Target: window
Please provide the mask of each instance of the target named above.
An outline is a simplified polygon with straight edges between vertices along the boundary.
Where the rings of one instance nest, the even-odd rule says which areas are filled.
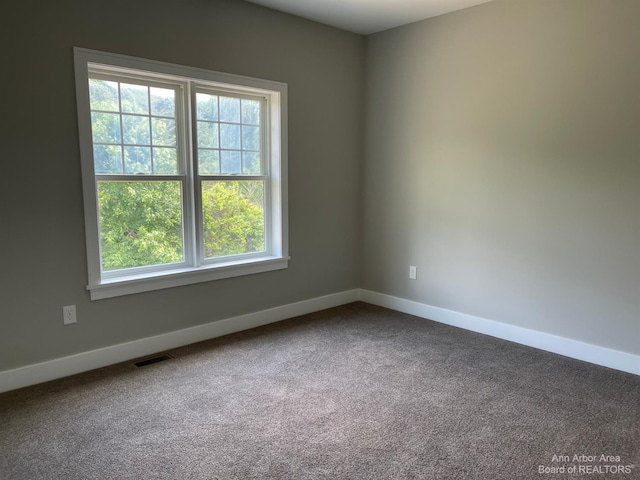
[[[284,268],[288,265],[286,198],[286,84],[75,48],[74,52],[85,213],[90,298],[97,299]]]

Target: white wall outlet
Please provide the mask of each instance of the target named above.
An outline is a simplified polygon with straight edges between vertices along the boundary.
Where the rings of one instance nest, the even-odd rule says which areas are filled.
[[[417,267],[415,266],[410,266],[409,269],[409,279],[417,280]]]
[[[66,325],[73,324],[77,322],[76,315],[76,305],[72,305],[68,306],[64,306],[63,309],[63,319],[64,325]]]

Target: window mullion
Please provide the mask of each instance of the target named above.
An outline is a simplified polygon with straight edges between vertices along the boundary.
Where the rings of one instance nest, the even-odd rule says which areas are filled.
[[[125,175],[119,174],[110,175],[108,174],[96,174],[95,177],[97,181],[115,181],[132,182],[147,181],[151,182],[156,181],[158,182],[171,180],[184,182],[186,177],[185,175],[166,175],[126,174]]]
[[[189,145],[190,155],[188,160],[191,172],[192,191],[193,203],[193,230],[194,234],[193,249],[193,256],[194,266],[198,267],[203,264],[204,256],[203,233],[202,192],[202,183],[198,169],[198,156],[197,117],[196,90],[194,82],[189,82],[188,87],[189,114],[188,117]]]
[[[189,135],[190,135],[188,115],[189,115],[188,86],[187,82],[182,82],[177,94],[178,104],[176,107],[176,121],[177,147],[179,154],[179,171],[182,177],[183,238],[185,263],[190,266],[195,266],[193,242],[195,237],[193,230],[194,221],[193,208],[193,189],[192,172],[190,166],[190,158]]]
[[[154,143],[154,137],[152,125],[152,118],[153,114],[151,106],[151,90],[149,87],[147,90],[147,101],[149,106],[148,127],[149,131],[150,147],[149,145],[150,151],[151,171],[152,175],[156,173],[154,149],[153,147]]]
[[[125,156],[124,143],[124,130],[123,126],[122,105],[122,101],[121,82],[119,81],[117,82],[118,96],[118,108],[119,118],[120,138],[121,160],[121,173],[125,173],[126,160]]]
[[[200,181],[249,181],[253,180],[264,181],[268,180],[269,177],[265,175],[199,175]]]

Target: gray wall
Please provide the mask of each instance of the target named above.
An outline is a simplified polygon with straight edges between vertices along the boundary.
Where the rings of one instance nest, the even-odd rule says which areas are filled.
[[[114,0],[110,2],[61,0],[56,2],[15,2],[4,13],[3,45],[2,186],[0,190],[2,309],[0,315],[0,371],[361,286],[400,297],[637,354],[640,350],[640,187],[640,31],[636,27],[640,4],[637,0],[500,0],[365,38],[235,0]],[[289,83],[289,128],[290,268],[286,270],[92,302],[85,288],[87,280],[72,54],[73,45]],[[77,304],[79,324],[63,327],[61,306]],[[418,281],[407,280],[409,264],[418,266]]]
[[[15,2],[3,10],[3,50],[2,167],[0,251],[2,306],[0,317],[0,371],[336,292],[359,287],[360,199],[362,136],[364,38],[240,1],[214,0],[111,0],[59,1]],[[290,267],[286,270],[92,302],[85,288],[87,281],[72,47],[82,47],[285,82],[289,85],[289,147]],[[62,322],[62,305],[77,304],[78,324],[65,327]]]
[[[365,288],[472,315],[555,334],[640,355],[640,61],[640,2],[636,0],[499,0],[368,37],[366,40],[366,138],[364,178],[364,241],[363,284]],[[418,281],[408,281],[408,265],[418,265]]]

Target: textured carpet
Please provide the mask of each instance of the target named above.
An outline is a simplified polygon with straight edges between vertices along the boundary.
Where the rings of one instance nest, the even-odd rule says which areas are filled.
[[[0,395],[0,479],[491,479],[640,478],[640,378],[359,302],[171,351],[174,359],[140,368],[126,363]],[[544,474],[544,467],[565,468]],[[598,456],[593,460],[573,455]],[[615,458],[602,460],[603,453]]]

